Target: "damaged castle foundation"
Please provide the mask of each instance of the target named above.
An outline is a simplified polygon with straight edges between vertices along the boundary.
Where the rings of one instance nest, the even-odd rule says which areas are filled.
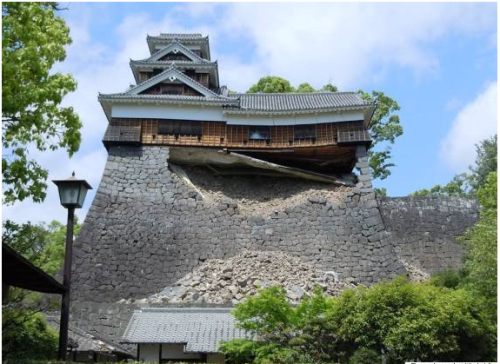
[[[182,178],[169,168],[169,147],[111,147],[102,180],[74,248],[74,265],[72,299],[72,318],[79,327],[119,340],[131,313],[141,303],[133,301],[160,292],[194,270],[208,259],[226,259],[245,251],[278,251],[297,258],[321,271],[334,271],[340,279],[367,284],[407,273],[407,266],[429,273],[460,266],[461,248],[453,240],[477,220],[477,206],[469,200],[450,198],[375,198],[368,172],[367,157],[362,154],[358,155],[359,183],[353,187],[338,186],[300,179],[253,176],[217,176],[212,171],[198,167],[183,168]]]

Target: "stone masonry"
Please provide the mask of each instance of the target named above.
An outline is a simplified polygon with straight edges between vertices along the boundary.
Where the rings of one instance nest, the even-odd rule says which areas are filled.
[[[181,167],[189,181],[180,177],[169,168],[169,147],[135,147],[111,146],[103,177],[74,248],[74,259],[72,293],[72,320],[80,327],[118,341],[132,312],[139,304],[133,301],[159,292],[190,273],[208,259],[227,259],[245,251],[280,251],[298,259],[322,271],[333,271],[340,278],[368,284],[406,273],[407,264],[432,272],[460,266],[461,248],[453,240],[477,220],[478,205],[468,200],[430,198],[377,199],[372,187],[367,155],[363,146],[357,149],[359,181],[355,187],[341,187],[304,180],[255,176],[218,176],[200,167]]]

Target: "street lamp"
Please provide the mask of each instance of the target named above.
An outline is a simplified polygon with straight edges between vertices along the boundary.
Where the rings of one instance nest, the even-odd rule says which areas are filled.
[[[75,173],[73,172],[70,178],[63,180],[55,180],[53,181],[58,187],[61,205],[68,209],[67,229],[65,255],[63,283],[65,290],[62,298],[59,341],[59,349],[58,358],[62,361],[66,360],[67,347],[68,341],[69,311],[71,274],[74,216],[75,209],[82,207],[88,190],[93,188],[84,180],[79,180],[75,178]]]

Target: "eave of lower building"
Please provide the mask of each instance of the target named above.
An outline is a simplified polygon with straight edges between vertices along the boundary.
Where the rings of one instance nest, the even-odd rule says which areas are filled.
[[[197,97],[191,96],[139,95],[116,94],[112,95],[100,95],[99,100],[109,121],[113,118],[149,118],[212,121],[219,121],[237,125],[282,125],[315,124],[335,122],[344,122],[364,120],[367,125],[374,110],[374,106],[359,106],[336,108],[308,109],[281,111],[274,111],[244,110],[238,109],[238,100],[224,97],[216,98]]]

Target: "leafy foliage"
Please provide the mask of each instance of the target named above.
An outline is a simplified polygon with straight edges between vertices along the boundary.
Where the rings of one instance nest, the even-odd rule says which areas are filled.
[[[231,363],[241,364],[250,363],[254,361],[256,356],[256,351],[259,346],[258,342],[248,339],[236,339],[220,343],[219,349],[226,354],[226,360]]]
[[[444,287],[452,289],[456,289],[462,287],[465,279],[465,272],[462,270],[457,271],[453,270],[448,270],[446,271],[440,272],[432,276],[429,283],[436,286],[440,287]]]
[[[370,165],[374,179],[378,178],[383,179],[387,178],[391,174],[390,169],[396,165],[390,162],[391,156],[391,145],[394,144],[396,138],[403,134],[403,129],[400,123],[399,115],[395,113],[400,110],[400,106],[396,101],[380,91],[374,91],[370,94],[359,90],[364,100],[378,103],[369,126],[371,136],[373,140],[372,146],[369,151],[370,161]],[[383,145],[383,149],[379,150]]]
[[[337,87],[329,83],[324,86],[318,90],[314,89],[309,83],[302,83],[295,89],[288,80],[278,76],[267,76],[261,78],[258,82],[250,87],[247,91],[247,93],[290,93],[297,92],[302,93],[325,92],[336,92],[338,91]]]
[[[483,297],[487,300],[488,310],[496,323],[497,301],[497,246],[498,242],[497,238],[497,172],[491,172],[488,177],[484,186],[479,189],[478,194],[479,201],[482,207],[480,214],[480,218],[473,228],[468,231],[461,240],[464,244],[466,248],[466,252],[464,264],[464,269],[466,276],[466,285],[467,289]]]
[[[302,93],[312,93],[317,91],[308,83],[303,83],[299,85],[297,89],[297,92]]]
[[[48,326],[44,318],[40,313],[32,314],[23,310],[2,310],[2,358],[4,362],[26,362],[26,360],[31,360],[52,359],[56,357],[58,346],[58,336],[51,327]]]
[[[443,186],[438,184],[430,189],[422,189],[410,194],[413,196],[452,196],[465,197],[477,195],[478,191],[485,184],[489,173],[497,171],[497,134],[491,137],[482,141],[476,145],[476,150],[477,154],[474,166],[469,167],[469,172],[458,174],[447,184]]]
[[[241,362],[253,359],[254,363],[285,363],[302,362],[315,363],[334,362],[367,363],[383,354],[388,364],[393,364],[411,360],[437,360],[441,361],[462,360],[474,361],[491,359],[494,355],[491,348],[494,337],[492,326],[482,309],[481,299],[465,289],[451,289],[431,284],[419,284],[408,282],[403,277],[393,281],[377,284],[370,288],[363,287],[343,292],[338,298],[326,297],[318,287],[312,297],[304,296],[299,305],[294,307],[287,301],[283,288],[271,287],[260,291],[257,296],[249,298],[235,308],[234,314],[239,326],[249,331],[255,338],[254,344],[247,340],[229,341],[221,348],[228,356],[230,362]]]
[[[51,71],[54,64],[62,61],[66,58],[65,46],[71,43],[69,31],[62,18],[55,15],[58,3],[48,2],[3,2],[2,7],[2,125],[4,154],[2,160],[4,191],[4,203],[10,203],[30,197],[36,202],[41,202],[45,197],[47,171],[34,161],[28,158],[29,148],[33,147],[41,151],[65,148],[71,156],[78,150],[81,139],[79,130],[82,124],[78,116],[71,107],[59,107],[63,97],[76,89],[76,83],[71,75]]]
[[[387,189],[385,188],[375,188],[374,191],[375,191],[377,195],[382,196],[387,196]]]
[[[363,347],[356,350],[349,360],[349,364],[369,364],[380,363],[382,362],[381,355],[372,349],[364,348]]]
[[[447,184],[443,186],[441,185],[436,185],[430,189],[423,189],[413,192],[410,196],[446,196],[465,197],[470,196],[471,190],[470,181],[470,177],[467,173],[463,173],[454,176],[452,180]]]
[[[55,308],[60,304],[60,297],[43,296],[39,293],[13,287],[9,288],[8,303],[2,306],[2,351],[4,360],[12,361],[21,360],[21,361],[52,358],[57,350],[57,335],[49,328],[40,312]],[[49,225],[41,224],[35,225],[30,223],[24,224],[17,224],[8,220],[4,222],[2,240],[32,263],[51,275],[55,275],[61,268],[63,263],[66,232],[66,226],[56,221],[52,221]],[[74,232],[78,234],[81,226],[76,222]]]
[[[338,92],[338,90],[337,86],[333,85],[330,83],[328,83],[320,89],[320,91],[327,92]]]
[[[54,275],[62,266],[64,259],[64,253],[66,233],[66,226],[55,220],[48,224],[33,224],[29,223],[23,224],[17,224],[10,220],[5,220],[2,233],[2,240],[17,252],[22,255],[32,263],[51,275]],[[78,221],[75,221],[74,230],[75,235],[78,235],[81,227]]]
[[[262,78],[255,84],[251,86],[247,93],[256,93],[260,92],[265,93],[289,93],[295,91],[288,80],[277,76],[267,76]]]
[[[426,284],[412,284],[400,278],[390,282],[378,284],[369,289],[344,292],[335,303],[332,318],[342,340],[355,342],[361,346],[385,353],[388,363],[396,363],[413,360],[427,361],[474,360],[478,360],[488,357],[488,346],[483,344],[488,341],[490,333],[488,323],[484,314],[478,306],[474,295],[464,290],[453,290]]]

